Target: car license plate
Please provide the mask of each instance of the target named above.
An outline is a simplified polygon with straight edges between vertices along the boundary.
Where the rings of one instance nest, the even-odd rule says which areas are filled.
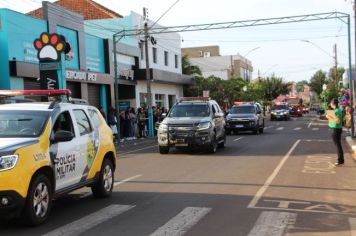
[[[176,143],[175,146],[178,147],[188,147],[188,144],[186,143]]]
[[[279,118],[282,116],[278,115],[275,117]]]
[[[235,128],[243,128],[245,126],[241,125],[235,125]]]

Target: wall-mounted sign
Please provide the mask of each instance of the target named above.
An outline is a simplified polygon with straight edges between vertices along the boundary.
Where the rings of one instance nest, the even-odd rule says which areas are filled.
[[[66,73],[66,79],[82,81],[90,81],[94,82],[97,81],[97,74],[95,73],[91,73],[83,71],[75,71],[67,70]]]

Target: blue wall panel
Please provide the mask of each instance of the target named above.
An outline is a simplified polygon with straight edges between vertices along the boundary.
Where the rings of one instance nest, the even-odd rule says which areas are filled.
[[[65,37],[67,42],[71,45],[72,51],[74,54],[74,56],[72,60],[68,61],[66,59],[65,63],[65,67],[68,69],[72,69],[79,70],[79,58],[78,39],[78,35],[77,31],[66,28],[65,27],[57,26],[57,33],[64,36]]]
[[[85,34],[85,40],[86,60],[86,68],[91,70],[92,71],[96,72],[105,73],[104,47],[104,43],[103,39],[96,37],[91,35]]]

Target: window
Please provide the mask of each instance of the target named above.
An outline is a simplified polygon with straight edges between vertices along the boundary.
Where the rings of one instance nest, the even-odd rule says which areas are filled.
[[[74,115],[78,126],[79,132],[81,136],[89,133],[92,132],[91,126],[89,122],[89,120],[87,116],[83,110],[74,110]]]
[[[178,55],[175,55],[175,68],[178,68]]]
[[[164,99],[165,95],[163,94],[155,94],[155,102],[157,107],[164,107]]]
[[[61,113],[57,118],[55,122],[53,128],[51,136],[52,135],[53,135],[58,131],[62,130],[67,131],[74,133],[73,125],[71,117],[69,112],[68,111],[64,111],[66,112]]]
[[[157,63],[157,48],[153,47],[152,49],[153,51],[153,63]]]
[[[169,57],[168,59],[169,56],[168,51],[164,51],[164,60],[165,66],[168,66],[169,64]]]
[[[14,111],[5,110],[7,111],[2,110],[0,114],[0,138],[11,138],[34,137],[38,137],[42,133],[44,128],[46,124],[50,113],[46,111],[35,111],[37,112],[30,111],[12,110]]]
[[[99,115],[97,111],[92,109],[89,109],[88,112],[90,117],[93,122],[93,124],[95,127],[99,127],[101,124],[100,116]]]
[[[174,106],[173,107],[170,111],[168,117],[209,117],[210,115],[210,110],[209,105],[205,104],[178,104]]]
[[[205,57],[210,57],[210,52],[204,52],[204,57],[207,58]]]

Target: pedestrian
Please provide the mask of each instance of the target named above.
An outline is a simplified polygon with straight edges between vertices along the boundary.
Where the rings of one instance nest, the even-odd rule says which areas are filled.
[[[139,108],[138,110],[137,117],[138,133],[138,137],[140,138],[144,138],[145,136],[145,127],[146,119],[145,114],[142,108]]]
[[[118,136],[117,138],[118,133],[117,124],[116,111],[115,109],[111,107],[109,110],[108,123],[113,133],[114,138],[114,142],[118,142],[117,141]]]
[[[131,140],[130,136],[131,132],[131,121],[129,111],[129,110],[128,108],[125,112],[124,121],[124,136],[127,140]]]
[[[130,134],[130,138],[132,139],[136,139],[136,131],[137,117],[135,111],[135,109],[133,108],[131,108],[129,113],[130,121],[130,127],[131,125],[130,132],[131,130]]]
[[[120,143],[123,143],[125,139],[125,133],[126,123],[125,125],[126,120],[125,111],[120,111],[120,117],[119,115],[120,121]]]
[[[337,149],[337,153],[338,157],[337,163],[335,163],[335,166],[342,166],[344,163],[344,155],[341,142],[341,138],[343,126],[342,125],[343,117],[342,112],[338,105],[339,103],[337,98],[335,98],[331,100],[330,106],[332,110],[329,110],[326,115],[326,119],[327,118],[329,122],[329,126],[332,130],[332,138],[335,145]]]
[[[345,120],[344,125],[347,130],[348,134],[352,134],[350,133],[351,123],[351,117],[352,113],[351,108],[350,106],[346,106],[345,111],[345,118],[344,118]]]

